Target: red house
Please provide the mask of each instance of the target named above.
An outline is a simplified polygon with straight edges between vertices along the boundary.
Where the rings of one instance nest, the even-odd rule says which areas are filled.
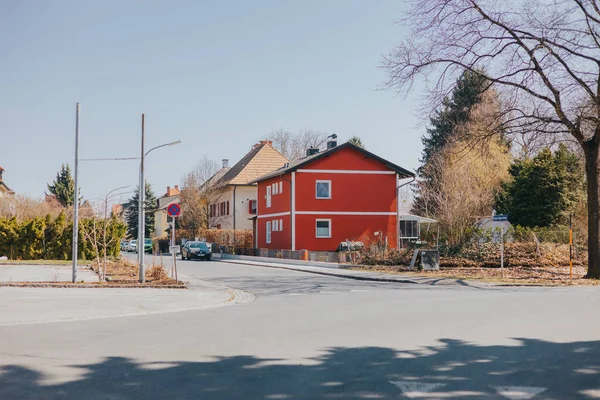
[[[256,180],[258,193],[257,218],[255,225],[255,246],[259,248],[322,251],[335,251],[340,243],[346,241],[359,241],[366,237],[373,238],[377,234],[385,236],[390,247],[398,247],[398,188],[400,179],[414,177],[414,174],[368,151],[349,143],[338,145],[331,140],[327,150],[320,152],[316,149],[307,149],[307,157],[283,167]]]

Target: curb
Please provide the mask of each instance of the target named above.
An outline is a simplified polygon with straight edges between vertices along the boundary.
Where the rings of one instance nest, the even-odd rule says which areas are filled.
[[[242,260],[228,260],[224,259],[219,262],[248,265],[252,266],[272,268],[289,270],[327,276],[336,277],[344,279],[350,279],[362,281],[370,281],[396,283],[423,284],[417,281],[406,279],[400,279],[384,278],[363,276],[338,274],[322,271],[315,271],[291,267],[287,267],[264,263],[262,264],[246,262]]]
[[[113,284],[105,285],[86,283],[79,283],[71,284],[47,282],[32,283],[10,282],[0,283],[0,287],[18,287],[25,288],[30,287],[37,288],[35,287],[44,288],[94,288],[98,289],[111,288],[128,288],[151,289],[187,289],[187,285],[183,284],[157,285],[126,284]]]

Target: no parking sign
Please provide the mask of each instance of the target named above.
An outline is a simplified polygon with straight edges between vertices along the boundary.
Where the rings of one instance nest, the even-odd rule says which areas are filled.
[[[180,215],[181,211],[181,207],[177,204],[170,204],[167,209],[168,215],[172,217],[176,217]]]

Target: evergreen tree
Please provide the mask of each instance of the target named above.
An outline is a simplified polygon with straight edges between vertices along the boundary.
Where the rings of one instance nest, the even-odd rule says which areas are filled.
[[[584,198],[584,172],[582,164],[578,156],[568,149],[565,145],[561,144],[553,154],[549,148],[544,149],[531,159],[516,160],[511,166],[509,170],[512,179],[503,185],[503,190],[497,198],[496,205],[498,212],[508,214],[512,224],[530,227],[545,227],[568,222],[568,214],[572,213],[579,202]]]
[[[352,136],[348,141],[350,143],[354,145],[363,149],[365,148],[365,147],[360,137],[356,136]]]
[[[145,209],[145,237],[150,238],[154,231],[154,227],[155,219],[154,212],[156,209],[156,197],[152,189],[150,184],[146,181],[145,186],[144,211]],[[135,191],[133,196],[129,199],[128,204],[131,204],[131,211],[127,218],[127,226],[128,224],[127,232],[130,237],[137,239],[138,235],[139,201],[139,186]]]
[[[75,185],[74,180],[71,174],[71,170],[68,164],[63,164],[60,171],[58,172],[52,185],[48,184],[47,187],[49,191],[63,207],[73,206],[74,202],[74,189]]]
[[[422,165],[418,169],[419,182],[414,187],[415,200],[413,206],[413,212],[422,215],[435,215],[437,207],[436,201],[432,201],[431,198],[425,199],[423,192],[434,192],[440,190],[436,186],[440,180],[439,169],[435,167],[433,158],[441,152],[451,139],[460,140],[464,130],[457,129],[468,123],[474,107],[482,102],[483,93],[488,89],[489,82],[482,73],[465,71],[458,80],[450,98],[445,98],[441,109],[436,111],[434,116],[430,120],[430,125],[422,139],[424,147],[421,160]],[[493,100],[497,102],[497,95],[493,92]]]

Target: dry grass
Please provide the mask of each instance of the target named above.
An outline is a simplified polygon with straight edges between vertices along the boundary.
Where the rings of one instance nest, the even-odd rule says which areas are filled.
[[[108,281],[116,283],[137,283],[138,279],[138,266],[124,259],[120,259],[116,261],[112,260],[107,261],[107,268],[106,275]],[[167,272],[159,265],[147,266],[145,273],[146,282],[149,284],[158,285],[168,285],[181,284],[168,276]],[[98,273],[98,264],[94,261],[91,267]]]
[[[409,270],[407,266],[369,266],[351,267],[354,269],[383,272],[413,276],[423,276],[435,278],[447,278],[484,281],[497,283],[521,285],[542,285],[546,286],[563,285],[600,285],[600,280],[584,279],[588,269],[584,251],[580,252],[579,259],[573,259],[572,280],[570,276],[569,257],[569,246],[557,244],[542,244],[538,247],[533,243],[507,243],[505,250],[505,268],[501,272],[500,265],[498,246],[484,246],[474,250],[465,257],[441,257],[439,271],[423,271]]]

